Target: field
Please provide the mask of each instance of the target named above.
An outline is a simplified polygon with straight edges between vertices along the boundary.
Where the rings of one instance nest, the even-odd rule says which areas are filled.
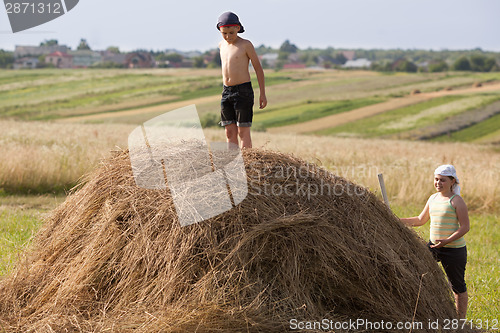
[[[471,213],[471,230],[467,236],[469,255],[467,274],[470,302],[469,319],[500,319],[500,273],[500,193],[498,189],[500,170],[500,88],[500,74],[449,73],[445,74],[383,74],[353,71],[292,71],[266,73],[269,105],[265,110],[255,112],[254,146],[288,153],[318,164],[332,172],[379,193],[377,175],[383,172],[393,211],[399,216],[417,215],[432,192],[432,171],[438,164],[451,163],[457,167],[462,185],[463,195]],[[0,275],[8,272],[16,260],[18,251],[29,245],[29,240],[40,226],[44,215],[65,199],[65,193],[114,149],[126,149],[128,135],[136,126],[155,116],[185,105],[196,104],[202,122],[218,111],[220,87],[219,71],[209,70],[77,70],[73,71],[42,70],[38,71],[0,71],[0,268]],[[204,128],[207,141],[224,141],[223,130],[216,128]],[[428,225],[418,229],[424,239],[428,236]],[[478,82],[483,83],[481,88],[471,87]],[[417,88],[421,94],[411,94]]]

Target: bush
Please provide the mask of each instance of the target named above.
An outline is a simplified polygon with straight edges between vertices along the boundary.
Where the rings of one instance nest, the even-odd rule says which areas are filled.
[[[445,61],[441,60],[438,62],[430,64],[428,68],[429,72],[444,72],[448,70],[449,68],[448,64]]]
[[[454,70],[461,71],[469,71],[471,70],[471,66],[470,62],[468,58],[464,56],[462,56],[454,62],[453,67]]]
[[[417,72],[418,67],[412,62],[408,60],[403,60],[398,62],[394,68],[395,71],[404,72]]]
[[[14,63],[14,57],[12,53],[13,52],[9,52],[2,50],[0,50],[0,68],[12,68],[12,64]]]

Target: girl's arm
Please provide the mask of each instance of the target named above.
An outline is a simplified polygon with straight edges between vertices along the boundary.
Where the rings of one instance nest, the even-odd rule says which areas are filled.
[[[452,234],[448,238],[444,239],[440,239],[436,240],[436,244],[430,246],[434,248],[439,248],[465,235],[470,229],[470,223],[468,214],[468,210],[464,200],[459,196],[455,196],[452,200],[451,204],[455,208],[459,225],[459,228]]]
[[[423,225],[428,221],[430,216],[429,213],[429,199],[426,204],[423,210],[420,214],[421,215],[413,217],[405,218],[400,218],[400,221],[405,224],[405,225],[414,227]]]

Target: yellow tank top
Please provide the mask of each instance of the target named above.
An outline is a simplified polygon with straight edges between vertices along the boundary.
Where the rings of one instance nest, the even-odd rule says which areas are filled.
[[[458,230],[459,224],[455,208],[451,205],[451,201],[455,195],[453,195],[448,201],[439,201],[435,200],[437,193],[432,196],[429,205],[430,218],[431,222],[430,229],[430,240],[435,244],[437,239],[445,239]],[[460,237],[460,238],[449,243],[443,246],[450,248],[457,248],[464,247],[466,244],[464,237]]]

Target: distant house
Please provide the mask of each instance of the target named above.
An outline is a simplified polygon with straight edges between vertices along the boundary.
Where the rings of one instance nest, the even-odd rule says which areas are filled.
[[[370,68],[372,62],[369,60],[364,58],[360,58],[360,59],[353,60],[349,60],[341,67],[346,68]]]
[[[63,45],[40,46],[23,46],[15,45],[14,58],[19,58],[29,56],[37,56],[50,54],[56,52],[61,52],[66,53],[70,50],[67,46]]]
[[[13,66],[14,69],[33,69],[37,68],[39,62],[38,58],[32,57],[24,57],[16,60]]]
[[[152,57],[150,53],[144,52],[131,52],[126,55],[125,62],[125,66],[128,68],[149,68],[154,67],[154,62]]]
[[[76,51],[70,51],[69,53],[73,58],[73,68],[86,68],[99,63],[102,61],[101,53],[93,51],[89,50],[78,50]]]
[[[288,56],[288,62],[283,65],[283,69],[301,69],[306,68],[306,64],[305,64],[301,62],[299,54],[295,53],[293,53]]]
[[[121,53],[115,53],[108,51],[104,51],[100,52],[102,62],[105,63],[115,63],[120,65],[124,65],[126,60],[126,55]]]
[[[53,64],[56,68],[72,68],[73,66],[73,57],[70,55],[66,53],[58,51],[57,51],[50,54],[45,58],[45,62]]]
[[[278,53],[268,53],[261,56],[260,55],[260,60],[263,66],[272,68],[276,67],[276,64],[278,60]]]
[[[355,51],[343,51],[341,52],[348,61],[350,60],[354,60],[355,58]]]

